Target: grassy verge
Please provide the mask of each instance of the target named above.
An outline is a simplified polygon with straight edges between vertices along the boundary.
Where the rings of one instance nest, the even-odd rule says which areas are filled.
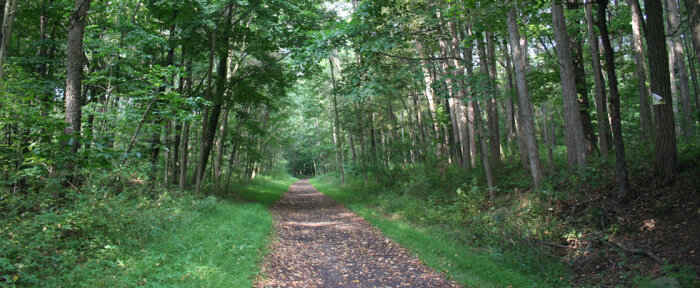
[[[288,177],[279,180],[266,179],[258,180],[247,186],[241,187],[234,193],[245,201],[217,200],[211,197],[195,202],[188,211],[182,212],[180,223],[162,231],[144,246],[119,253],[117,267],[108,271],[102,271],[82,283],[88,286],[135,286],[139,285],[181,287],[251,287],[259,269],[259,265],[268,243],[272,222],[272,218],[266,208],[280,197],[295,179]]]
[[[15,233],[12,239],[0,243],[12,255],[0,255],[0,268],[12,269],[9,279],[21,286],[96,287],[251,287],[259,271],[259,267],[267,246],[273,220],[267,209],[297,179],[288,176],[278,179],[263,178],[244,186],[236,187],[231,197],[195,199],[186,191],[162,192],[157,199],[115,197],[108,200],[98,200],[91,198],[56,213],[37,214],[32,221],[19,223],[36,232],[24,234]],[[20,262],[7,268],[1,264],[14,260]],[[19,240],[23,245],[12,244]]]
[[[460,225],[445,216],[436,217],[429,207],[435,207],[431,202],[417,199],[407,200],[407,195],[401,196],[390,193],[382,193],[367,191],[373,187],[364,187],[360,182],[343,187],[326,178],[314,178],[311,182],[319,191],[342,203],[366,219],[386,235],[409,249],[427,265],[441,272],[445,272],[447,276],[468,287],[560,287],[568,285],[568,278],[566,268],[554,258],[547,256],[545,250],[533,246],[521,247],[524,241],[500,237],[502,231],[466,231],[465,225]],[[486,240],[489,236],[499,240],[492,241]]]

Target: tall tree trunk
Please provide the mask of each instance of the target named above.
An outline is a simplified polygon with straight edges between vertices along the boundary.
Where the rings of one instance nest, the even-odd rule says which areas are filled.
[[[505,61],[505,67],[507,78],[505,89],[504,100],[505,112],[504,121],[505,119],[507,138],[506,136],[510,158],[514,153],[513,142],[517,141],[517,133],[515,129],[515,113],[513,99],[512,94],[514,83],[513,85],[512,69],[510,53],[508,48],[508,44],[504,42],[502,50],[503,50]],[[528,166],[525,163],[524,166]]]
[[[609,0],[597,0],[598,6],[598,27],[600,31],[605,55],[606,68],[609,81],[610,95],[610,105],[612,120],[613,137],[616,155],[616,164],[619,182],[619,196],[624,197],[629,191],[629,182],[627,172],[627,165],[622,134],[620,108],[620,102],[616,72],[614,60],[614,53],[610,41],[607,25],[606,13]]]
[[[455,105],[454,105],[460,148],[460,152],[462,156],[461,167],[465,169],[471,169],[471,157],[470,153],[467,117],[467,113],[464,100],[466,97],[467,88],[463,79],[464,68],[458,58],[460,58],[460,45],[461,39],[458,32],[457,23],[451,21],[449,23],[449,27],[451,39],[451,56],[454,58],[452,64],[455,68],[454,75],[459,89],[456,93]]]
[[[674,55],[675,65],[679,82],[680,90],[680,101],[682,105],[682,116],[684,124],[682,129],[684,137],[690,137],[693,133],[694,127],[693,114],[690,97],[690,92],[689,79],[687,69],[685,62],[685,53],[680,35],[682,30],[680,20],[680,10],[678,0],[667,0],[668,15],[667,19],[670,27],[669,33],[675,31],[673,36],[670,39],[672,43],[671,50]],[[672,68],[671,73],[674,71]]]
[[[592,156],[597,150],[595,134],[591,119],[590,110],[590,103],[588,93],[589,91],[586,79],[586,74],[584,66],[583,47],[582,41],[580,37],[581,33],[580,29],[577,29],[577,35],[569,35],[570,40],[569,44],[574,67],[574,74],[576,86],[576,91],[578,96],[580,115],[585,142],[586,152],[587,156]],[[566,6],[568,10],[578,10],[579,8],[578,0],[567,0]],[[581,24],[581,19],[574,20],[575,25]]]
[[[18,4],[18,0],[6,0],[5,3],[3,16],[2,21],[2,26],[0,32],[0,82],[4,77],[4,65],[8,56],[9,47],[13,28],[14,21],[16,16],[16,8]],[[82,49],[82,32],[81,35],[81,45],[80,49]],[[82,28],[84,31],[84,23]]]
[[[445,83],[448,93],[448,97],[446,103],[446,107],[450,117],[449,141],[451,160],[461,162],[462,154],[457,152],[462,150],[458,148],[459,139],[458,122],[455,104],[456,92],[454,88],[455,86],[453,82],[455,74],[454,69],[457,67],[451,67],[450,63],[447,59],[450,54],[448,51],[448,45],[444,37],[439,37],[439,44],[440,52],[442,59],[441,64],[444,75]],[[438,19],[441,19],[441,14],[438,10],[437,15]],[[441,22],[440,27],[445,26]]]
[[[501,154],[500,147],[500,136],[498,116],[498,107],[496,95],[495,93],[485,100],[487,108],[487,116],[489,136],[489,153],[492,165],[495,169],[501,166],[500,158]],[[493,54],[495,53],[495,47],[494,47],[491,33],[487,31],[484,34],[484,38],[486,43],[487,49],[484,53],[480,55],[480,59],[483,55],[482,65],[486,67],[481,73],[485,72],[489,80],[489,85],[494,91],[498,91],[497,83],[497,72],[495,69],[495,58]],[[481,53],[484,48],[482,44]]]
[[[337,99],[335,75],[334,68],[335,64],[332,56],[329,56],[328,60],[329,62],[332,84],[333,106],[333,110],[335,121],[335,134],[337,137],[337,149],[339,165],[339,170],[340,174],[341,184],[345,184],[345,178],[343,158],[342,149],[342,140],[340,136],[341,135],[340,122],[339,116]]]
[[[526,66],[525,59],[527,55],[523,50],[520,42],[521,40],[516,20],[517,18],[516,12],[513,8],[507,12],[508,31],[509,33],[511,46],[513,50],[514,63],[517,87],[518,91],[518,101],[521,118],[521,124],[523,127],[523,136],[527,145],[530,165],[530,170],[533,180],[533,186],[539,187],[543,177],[535,134],[534,127],[533,110],[527,85],[525,67]]]
[[[522,123],[523,122],[522,109],[518,108],[511,103],[512,107],[514,111],[513,115],[513,119],[514,133],[517,133],[512,137],[517,140],[518,149],[519,155],[523,169],[529,170],[530,163],[529,162],[529,153],[527,149],[527,145],[525,137],[524,127]],[[515,73],[514,68],[510,68],[512,63],[511,51],[514,48],[512,47],[506,51],[507,55],[507,69],[510,70],[514,75]],[[513,85],[512,80],[510,84],[511,89],[515,89],[512,94],[514,95],[510,97],[512,103],[512,99],[514,96],[518,102],[518,98],[517,84]]]
[[[476,126],[478,130],[482,162],[487,180],[487,184],[489,188],[489,194],[491,201],[495,201],[495,181],[488,155],[487,151],[488,149],[488,145],[486,139],[486,134],[483,127],[481,123],[481,114],[479,110],[479,106],[477,101],[472,100],[476,116],[474,125]]]
[[[425,88],[424,95],[428,102],[428,106],[432,123],[433,134],[436,139],[439,139],[437,117],[436,113],[436,109],[434,97],[434,91],[432,87],[433,83],[433,79],[430,72],[429,66],[429,62],[425,60],[421,60],[421,68],[424,76]],[[416,39],[415,44],[417,54],[420,57],[425,57],[425,52],[422,43]]]
[[[675,46],[673,37],[666,36],[666,41],[669,48],[667,51],[668,53],[670,77],[671,89],[671,95],[673,102],[672,108],[673,108],[674,115],[681,115],[678,106],[679,102],[678,100],[678,93],[677,76],[675,72],[676,54],[673,48]],[[683,132],[682,121],[676,121],[675,124],[675,130],[677,134],[681,134]],[[666,30],[670,33],[675,29],[671,23],[669,17],[667,17],[666,22]]]
[[[474,101],[468,101],[466,110],[468,137],[469,141],[471,165],[475,165],[478,159],[477,155],[476,132],[476,127],[474,126],[475,118]],[[463,54],[465,59],[464,62],[466,66],[467,74],[467,79],[474,79],[472,61],[473,63],[473,42],[472,40],[474,35],[472,35],[471,27],[467,25],[465,33],[465,38],[469,39],[469,43]]]
[[[498,74],[496,56],[496,49],[494,35],[491,31],[486,31],[486,42],[490,76],[492,85],[496,92],[492,100],[492,109],[491,114],[494,115],[494,120],[493,135],[497,135],[491,139],[496,142],[492,145],[498,148],[498,156],[496,162],[493,163],[495,167],[500,167],[501,163],[500,154],[506,154],[502,146],[499,121],[498,114],[499,116],[498,105],[498,97],[500,89],[498,82]]]
[[[65,129],[65,134],[71,137],[70,151],[71,157],[66,166],[67,171],[71,178],[75,165],[75,160],[80,144],[78,139],[81,129],[81,93],[82,85],[83,55],[83,41],[87,15],[90,5],[90,0],[76,0],[75,9],[70,18],[70,24],[67,41],[66,56],[66,79],[65,102],[65,121],[69,124]]]
[[[610,134],[610,124],[607,109],[607,100],[605,83],[603,78],[599,53],[600,50],[598,46],[599,40],[595,33],[593,16],[591,5],[584,5],[586,19],[588,30],[588,37],[590,45],[592,65],[595,85],[595,102],[598,126],[598,134],[600,150],[603,158],[607,158],[612,144],[612,138]]]
[[[632,22],[632,42],[635,53],[635,75],[637,79],[640,109],[640,118],[643,137],[650,141],[653,137],[653,129],[651,110],[649,103],[649,92],[647,84],[647,66],[644,54],[644,47],[642,41],[642,32],[641,34],[643,19],[641,13],[641,9],[637,0],[628,0],[631,8]]]
[[[685,5],[689,20],[689,25],[691,29],[691,36],[696,59],[700,64],[700,0],[685,0]]]
[[[199,196],[199,190],[201,186],[202,176],[205,170],[203,157],[202,153],[205,149],[206,136],[204,138],[204,133],[208,130],[209,112],[210,111],[209,107],[205,107],[202,119],[202,135],[199,142],[199,159],[198,159],[195,172],[193,176],[195,185],[195,196]],[[211,90],[212,84],[212,76],[214,64],[214,60],[216,51],[217,30],[215,29],[211,31],[211,38],[209,56],[209,63],[207,73],[207,85],[205,93],[205,100],[211,100],[212,96]]]
[[[645,0],[645,8],[647,16],[647,27],[646,40],[648,48],[651,84],[651,92],[661,96],[665,100],[665,104],[653,105],[654,121],[657,135],[655,143],[655,169],[657,176],[656,180],[658,184],[664,185],[672,181],[678,172],[676,137],[674,130],[675,123],[672,107],[671,86],[668,67],[669,61],[665,43],[665,34],[663,22],[663,11],[661,0]]]
[[[204,173],[206,169],[210,154],[213,147],[213,142],[215,137],[224,100],[224,96],[226,89],[228,66],[227,67],[230,51],[228,50],[232,16],[232,7],[228,6],[225,12],[224,28],[222,32],[221,43],[219,46],[219,61],[217,69],[217,73],[216,88],[214,93],[213,102],[207,125],[203,129],[202,139],[203,139],[202,151],[200,151],[200,155],[198,167],[198,180],[196,184],[196,191],[198,191],[201,185]],[[201,171],[199,168],[201,165]]]
[[[570,41],[566,26],[562,5],[558,4],[556,0],[552,0],[551,4],[553,29],[555,35],[562,90],[564,111],[565,141],[567,149],[567,160],[569,167],[579,166],[579,171],[582,171],[583,166],[586,162],[586,144],[583,132],[580,110],[576,90],[576,84],[574,72],[574,65],[570,50]]]

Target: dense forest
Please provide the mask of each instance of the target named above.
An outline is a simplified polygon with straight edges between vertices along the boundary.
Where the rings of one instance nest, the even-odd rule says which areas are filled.
[[[255,280],[274,220],[266,210],[295,179],[311,177],[315,187],[358,213],[431,266],[462,285],[479,287],[612,286],[693,287],[700,283],[700,205],[697,197],[700,186],[700,0],[517,0],[495,1],[451,0],[330,1],[318,0],[74,0],[0,0],[3,11],[0,49],[0,286],[111,286],[160,285],[251,286]],[[416,230],[391,232],[384,220],[405,223]],[[437,238],[421,242],[401,233],[427,233]],[[481,265],[489,269],[468,272]]]

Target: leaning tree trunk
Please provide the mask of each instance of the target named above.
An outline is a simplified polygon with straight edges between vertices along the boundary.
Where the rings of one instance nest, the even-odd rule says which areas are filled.
[[[663,23],[663,12],[661,0],[645,0],[645,7],[647,15],[647,30],[646,39],[649,55],[649,63],[651,74],[651,90],[653,94],[660,95],[665,101],[665,103],[653,106],[654,121],[657,135],[655,143],[655,165],[656,179],[657,183],[664,185],[672,181],[678,172],[676,137],[674,129],[675,123],[672,107],[671,86],[668,67],[669,59],[668,61],[665,39],[665,33]]]
[[[588,30],[588,37],[590,45],[592,66],[593,70],[595,85],[595,101],[598,126],[598,133],[600,150],[603,158],[607,158],[611,147],[612,142],[610,132],[610,126],[607,108],[607,101],[605,84],[602,73],[601,65],[599,57],[599,41],[594,29],[594,24],[591,5],[585,5],[585,14]]]
[[[613,137],[616,154],[616,164],[619,182],[619,196],[624,197],[629,191],[629,182],[627,172],[627,165],[622,134],[620,108],[620,102],[616,72],[615,70],[614,55],[609,36],[607,25],[606,13],[609,0],[598,0],[598,25],[601,35],[604,51],[610,90],[610,106],[612,119]]]
[[[539,187],[543,177],[534,128],[533,110],[528,89],[526,80],[525,63],[526,55],[522,48],[520,41],[520,35],[516,20],[516,14],[515,10],[510,10],[507,14],[508,29],[513,53],[517,87],[518,91],[518,102],[521,115],[522,116],[520,125],[523,125],[523,136],[526,141],[530,165],[530,171],[532,175],[534,187]]]
[[[582,125],[575,81],[573,59],[569,47],[570,40],[566,27],[566,23],[564,18],[563,7],[554,0],[551,5],[553,26],[556,42],[560,74],[563,97],[565,133],[565,140],[567,148],[567,160],[570,167],[578,166],[581,172],[582,167],[586,162],[586,145]]]
[[[200,155],[197,174],[196,189],[197,195],[202,182],[203,178],[216,135],[219,120],[223,105],[226,88],[227,80],[229,49],[229,36],[231,28],[230,25],[232,17],[232,7],[226,7],[226,19],[223,23],[224,27],[221,39],[219,62],[217,69],[217,73],[216,88],[214,94],[212,107],[209,115],[208,122],[202,132],[202,137],[203,143]]]
[[[66,78],[65,101],[65,120],[68,125],[65,129],[65,134],[71,137],[70,152],[71,157],[66,166],[67,172],[72,176],[80,141],[78,139],[81,129],[81,99],[83,56],[83,40],[87,14],[90,4],[90,0],[76,0],[75,9],[70,19],[70,24],[67,41],[66,56]]]

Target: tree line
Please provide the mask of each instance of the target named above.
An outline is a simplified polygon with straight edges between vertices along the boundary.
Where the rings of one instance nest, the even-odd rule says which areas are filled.
[[[74,1],[54,0],[29,1],[3,0],[0,5],[4,8],[0,46],[0,107],[2,138],[0,149],[3,187],[13,195],[20,195],[34,191],[54,191],[53,199],[61,199],[61,189],[79,189],[87,185],[112,185],[138,181],[199,191],[204,186],[228,189],[232,182],[251,178],[277,165],[281,158],[285,136],[283,132],[288,117],[286,92],[304,68],[302,48],[308,39],[307,32],[313,30],[323,15],[320,1],[229,1],[189,0],[167,1],[147,0],[101,1],[79,0]]]
[[[348,173],[368,179],[400,179],[399,175],[421,165],[443,172],[457,166],[464,171],[480,168],[492,199],[498,186],[502,168],[516,163],[529,172],[533,187],[538,187],[549,172],[565,168],[575,173],[583,173],[588,162],[613,157],[619,198],[631,192],[626,149],[646,151],[653,161],[655,184],[663,187],[679,175],[678,146],[695,140],[700,108],[697,76],[700,30],[698,14],[700,2],[693,0],[597,1],[446,1],[428,0],[424,1],[353,1],[344,7],[348,16],[323,32],[316,47],[326,58],[325,73],[300,84],[297,92],[310,102],[318,101],[321,105],[307,108],[298,118],[298,122],[331,122],[327,125],[306,128],[319,131],[314,139],[296,136],[307,145],[294,150],[297,159],[292,164],[295,173],[308,174],[338,173],[342,182]],[[554,154],[565,153],[566,167],[556,162]]]

